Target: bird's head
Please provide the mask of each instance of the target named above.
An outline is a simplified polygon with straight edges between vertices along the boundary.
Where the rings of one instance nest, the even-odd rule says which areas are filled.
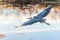
[[[51,9],[52,7],[52,5],[48,5],[46,9]]]

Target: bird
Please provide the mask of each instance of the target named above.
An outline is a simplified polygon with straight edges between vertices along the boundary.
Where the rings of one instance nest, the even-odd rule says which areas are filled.
[[[48,5],[45,9],[36,16],[35,16],[31,19],[19,26],[23,26],[31,25],[38,22],[48,24],[46,25],[51,25],[48,23],[46,23],[46,19],[43,18],[45,17],[49,14],[52,7],[52,5]],[[14,26],[17,27],[18,27],[18,26]]]

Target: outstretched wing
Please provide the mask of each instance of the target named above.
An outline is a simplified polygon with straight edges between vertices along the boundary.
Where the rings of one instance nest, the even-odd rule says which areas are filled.
[[[48,12],[49,13],[51,8],[53,7],[50,6],[45,9],[39,14],[33,18],[19,26],[24,26],[33,24],[42,20],[40,19],[43,19],[43,16],[44,18],[47,14],[48,16]]]
[[[38,19],[36,18],[32,18],[34,19],[30,19],[30,20],[26,22],[21,25],[22,26],[30,25],[36,23]]]
[[[41,17],[42,18],[48,15],[52,7],[53,6],[49,6],[45,9],[35,17],[40,18]]]
[[[42,11],[42,12],[32,19],[28,21],[23,24],[22,25],[22,26],[29,25],[30,25],[39,21],[40,21],[40,17],[41,19],[46,16],[47,16],[50,11],[52,7],[53,6],[48,6],[47,8]]]

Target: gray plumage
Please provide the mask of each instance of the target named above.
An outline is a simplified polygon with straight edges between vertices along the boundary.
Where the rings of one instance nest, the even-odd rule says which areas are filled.
[[[22,26],[30,25],[36,23],[36,22],[45,23],[48,25],[50,24],[45,22],[46,20],[47,19],[42,19],[48,15],[52,7],[50,4],[47,8],[46,8],[40,13],[36,16],[26,22],[21,25]]]

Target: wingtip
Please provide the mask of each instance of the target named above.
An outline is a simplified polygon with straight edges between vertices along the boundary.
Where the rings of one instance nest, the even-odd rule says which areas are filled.
[[[19,25],[21,26],[14,26],[15,28],[22,27],[24,25]]]
[[[18,26],[13,26],[16,28],[18,28]]]
[[[32,19],[32,17],[28,17],[30,18],[26,18],[28,19]]]
[[[20,25],[20,27],[21,27],[25,25]]]

